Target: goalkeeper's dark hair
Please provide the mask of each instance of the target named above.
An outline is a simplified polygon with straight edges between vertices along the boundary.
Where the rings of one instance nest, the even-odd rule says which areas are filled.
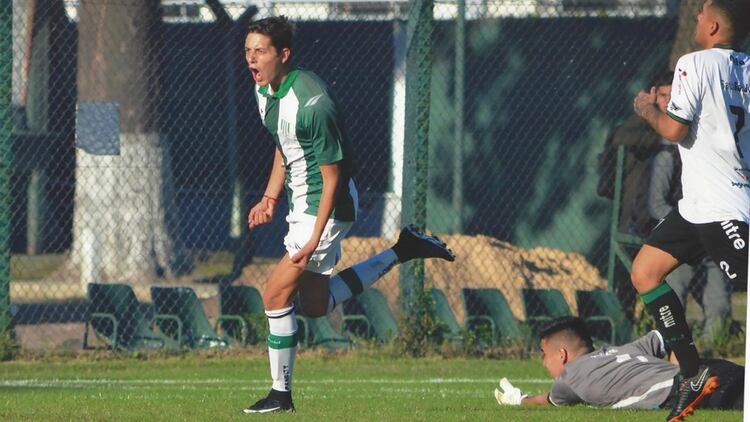
[[[738,45],[745,39],[750,31],[750,1],[746,0],[713,0],[711,6],[720,11],[728,20],[732,30],[733,38],[734,43]]]
[[[262,34],[267,36],[271,39],[271,43],[279,53],[285,48],[292,49],[292,40],[294,31],[294,27],[288,20],[286,16],[282,16],[264,18],[253,22],[248,26],[247,34],[256,33]]]
[[[585,322],[580,317],[562,317],[554,320],[541,328],[539,335],[540,339],[547,339],[559,336],[568,340],[578,340],[582,346],[589,351],[593,351],[593,342]]]
[[[674,72],[670,70],[666,70],[657,75],[654,79],[650,85],[658,88],[664,86],[668,86],[672,85],[674,77]]]

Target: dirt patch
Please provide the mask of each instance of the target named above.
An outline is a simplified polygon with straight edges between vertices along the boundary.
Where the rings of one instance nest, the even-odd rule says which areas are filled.
[[[35,351],[48,350],[64,351],[67,350],[80,350],[83,343],[84,323],[74,322],[72,323],[48,323],[25,325],[16,325],[14,329],[22,350],[31,350]],[[91,333],[91,341],[95,342],[95,335]]]
[[[573,313],[577,313],[575,290],[584,289],[604,288],[608,285],[595,268],[581,254],[543,247],[524,249],[488,236],[445,235],[440,237],[457,253],[457,260],[452,263],[440,260],[427,260],[425,268],[426,287],[432,286],[442,289],[459,321],[463,320],[464,313],[459,291],[465,287],[491,287],[499,289],[506,298],[515,317],[524,321],[523,305],[520,288],[556,288],[561,290]],[[343,240],[344,256],[337,266],[336,271],[342,270],[366,259],[390,247],[393,241],[381,238],[363,238],[354,237]],[[398,312],[399,270],[397,266],[374,285],[386,295],[393,310]],[[273,265],[245,267],[241,283],[256,286],[261,292]]]

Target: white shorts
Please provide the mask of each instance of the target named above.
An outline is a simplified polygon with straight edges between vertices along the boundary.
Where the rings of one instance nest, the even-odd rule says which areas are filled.
[[[325,275],[330,275],[341,256],[341,243],[354,223],[329,219],[322,234],[318,247],[312,255],[305,270]],[[317,216],[305,214],[289,214],[286,219],[289,225],[289,230],[284,239],[284,244],[289,257],[293,256],[310,240]]]

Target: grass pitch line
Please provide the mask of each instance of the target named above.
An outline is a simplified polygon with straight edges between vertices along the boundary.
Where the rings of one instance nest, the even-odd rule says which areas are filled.
[[[119,386],[140,385],[175,385],[184,386],[215,385],[219,384],[228,385],[269,384],[269,380],[265,379],[237,380],[227,379],[18,379],[14,380],[0,380],[0,387],[19,388],[80,388],[88,386],[98,386],[115,385]],[[404,379],[327,379],[295,380],[295,384],[308,385],[341,384],[420,385],[449,384],[496,384],[500,378],[433,378],[424,380]],[[514,379],[510,381],[519,384],[549,384],[553,381],[547,379]]]

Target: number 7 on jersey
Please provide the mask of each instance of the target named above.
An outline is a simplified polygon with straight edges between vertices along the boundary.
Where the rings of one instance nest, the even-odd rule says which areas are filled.
[[[744,158],[739,142],[739,134],[740,130],[744,127],[745,121],[745,110],[741,107],[732,105],[728,107],[733,115],[734,114],[737,118],[734,134],[735,143],[737,147],[740,158]]]

